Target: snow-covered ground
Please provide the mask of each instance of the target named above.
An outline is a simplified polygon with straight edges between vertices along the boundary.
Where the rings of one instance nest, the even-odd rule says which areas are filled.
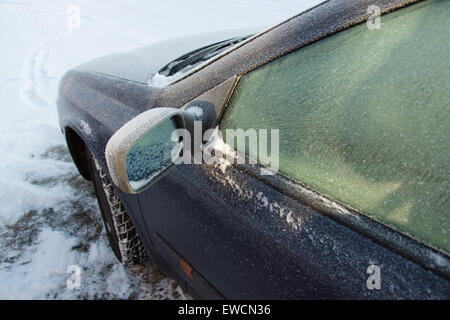
[[[162,1],[112,0],[0,0],[0,106],[0,299],[93,299],[97,298],[176,299],[190,298],[171,279],[166,277],[150,264],[131,270],[126,270],[118,263],[109,247],[91,184],[80,177],[71,161],[58,125],[55,103],[58,81],[67,69],[99,56],[114,52],[128,50],[165,39],[196,33],[234,28],[275,24],[321,1],[315,0],[166,0]],[[82,267],[80,290],[67,289],[66,281],[70,275],[65,272],[70,264]],[[81,15],[79,29],[76,19],[78,9]]]

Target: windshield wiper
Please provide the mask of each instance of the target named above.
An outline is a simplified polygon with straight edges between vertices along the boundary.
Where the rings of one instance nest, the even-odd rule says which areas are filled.
[[[249,36],[238,37],[226,40],[219,42],[197,49],[182,56],[176,59],[160,69],[158,73],[162,75],[167,77],[172,76],[182,70],[186,72],[193,68],[197,65],[226,50],[232,46],[249,38],[252,35],[247,35]]]

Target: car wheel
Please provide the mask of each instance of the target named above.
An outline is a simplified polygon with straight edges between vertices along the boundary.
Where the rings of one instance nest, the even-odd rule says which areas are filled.
[[[116,257],[125,265],[132,265],[139,264],[148,259],[147,254],[142,242],[123,204],[115,190],[113,185],[109,178],[94,156],[89,152],[88,154],[92,180],[107,234],[110,244]]]

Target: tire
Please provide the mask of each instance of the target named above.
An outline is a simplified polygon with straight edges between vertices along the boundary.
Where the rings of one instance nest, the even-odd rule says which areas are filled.
[[[120,262],[125,265],[130,266],[143,263],[148,257],[144,246],[128,214],[125,209],[123,204],[115,190],[112,183],[98,162],[92,154],[88,151],[89,162],[93,183],[95,191],[104,223],[105,229],[112,249],[115,255]]]

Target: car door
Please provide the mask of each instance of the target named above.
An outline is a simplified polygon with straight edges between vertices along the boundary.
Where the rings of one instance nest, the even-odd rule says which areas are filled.
[[[244,74],[236,85],[219,125],[223,133],[228,129],[279,130],[279,168],[274,176],[262,176],[255,166],[218,164],[214,165],[178,165],[152,187],[139,195],[140,205],[154,246],[175,271],[183,275],[189,289],[202,296],[242,299],[319,298],[449,298],[448,255],[450,250],[448,206],[449,112],[450,91],[448,54],[450,45],[446,38],[450,27],[448,20],[450,5],[445,1],[427,1],[384,15],[381,29],[373,31],[364,24],[357,25],[302,48]],[[382,275],[382,286],[375,289],[369,285],[371,265],[378,267]],[[249,155],[249,147],[238,151]]]

